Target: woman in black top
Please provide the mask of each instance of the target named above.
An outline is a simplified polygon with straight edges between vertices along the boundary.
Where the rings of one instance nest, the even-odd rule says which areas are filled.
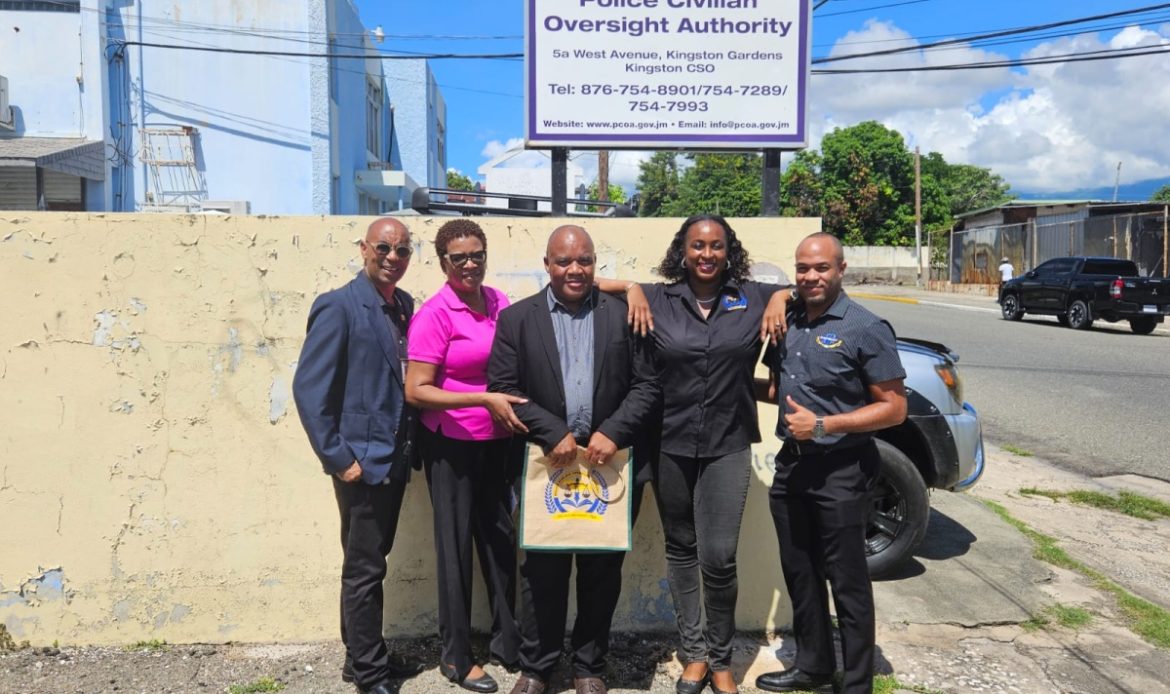
[[[664,403],[661,454],[653,464],[655,490],[665,534],[669,579],[682,645],[679,656],[686,669],[675,687],[680,694],[698,694],[709,680],[716,692],[737,692],[730,666],[737,592],[736,549],[751,472],[751,444],[760,441],[756,400],[759,389],[753,375],[766,334],[780,330],[789,293],[778,286],[749,280],[750,260],[726,219],[711,214],[688,217],[675,235],[657,271],[667,282],[641,285],[599,280],[602,291],[626,291],[632,318],[648,306],[653,322],[652,337],[660,364]],[[705,607],[706,627],[701,626]]]

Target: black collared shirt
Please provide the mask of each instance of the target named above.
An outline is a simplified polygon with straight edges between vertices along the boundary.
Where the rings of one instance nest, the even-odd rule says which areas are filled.
[[[777,436],[782,439],[790,436],[784,419],[786,396],[791,395],[795,402],[819,415],[840,414],[853,411],[871,403],[868,386],[896,379],[904,379],[906,375],[898,355],[894,330],[889,323],[854,302],[842,291],[833,304],[817,319],[810,322],[802,304],[788,313],[788,333],[777,348],[769,348],[764,360],[776,375],[778,399],[781,414],[777,426]],[[872,433],[837,433],[814,439],[817,445],[845,448],[862,443],[872,438]]]
[[[662,451],[674,455],[693,457],[715,457],[738,451],[760,440],[757,409],[754,397],[753,378],[762,345],[759,335],[765,305],[781,286],[748,281],[741,284],[730,282],[723,287],[708,318],[704,319],[696,307],[694,295],[686,282],[665,285],[660,283],[642,285],[651,307],[655,328],[652,336],[660,365],[664,405]]]

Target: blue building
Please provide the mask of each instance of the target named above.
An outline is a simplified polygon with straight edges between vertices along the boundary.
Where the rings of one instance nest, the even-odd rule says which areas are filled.
[[[257,214],[376,214],[408,206],[412,185],[424,185],[445,169],[445,106],[425,60],[386,61],[351,0],[177,0],[161,4],[134,0],[0,1],[0,21],[7,29],[0,46],[0,76],[8,82],[0,110],[0,158],[0,209],[57,209],[251,212]]]

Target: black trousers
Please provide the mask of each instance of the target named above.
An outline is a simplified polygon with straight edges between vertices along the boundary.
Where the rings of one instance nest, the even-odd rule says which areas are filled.
[[[442,647],[442,662],[453,669],[460,680],[464,679],[475,664],[470,645],[473,571],[472,548],[474,544],[484,576],[492,618],[490,651],[494,658],[508,665],[517,664],[520,636],[515,616],[516,584],[516,566],[515,531],[511,513],[516,449],[510,438],[485,441],[456,440],[420,427],[420,443],[433,509],[438,586],[439,630]]]
[[[829,674],[836,670],[826,579],[831,586],[842,644],[845,693],[872,693],[875,629],[872,590],[867,570],[864,538],[870,493],[878,475],[880,460],[876,445],[872,442],[825,454],[799,455],[787,445],[777,455],[775,476],[770,492],[770,505],[777,533],[784,576],[793,607],[793,623],[797,646],[796,667],[813,674]]]
[[[357,683],[363,690],[389,679],[388,653],[383,636],[383,582],[387,569],[386,558],[392,547],[402,503],[406,480],[405,475],[395,475],[388,484],[370,485],[362,482],[346,483],[333,476],[333,484],[341,521],[341,542],[344,554],[341,585],[341,637]]]
[[[576,563],[576,593],[577,611],[570,640],[573,677],[602,677],[605,671],[612,617],[620,597],[624,552],[572,553],[526,551],[520,570],[521,599],[520,618],[521,635],[520,666],[524,673],[548,683],[558,662],[564,640],[572,569]],[[632,522],[636,522],[646,477],[636,473],[632,501]]]

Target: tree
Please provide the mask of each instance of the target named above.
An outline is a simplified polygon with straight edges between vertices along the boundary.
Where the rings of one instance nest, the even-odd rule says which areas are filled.
[[[614,203],[620,204],[626,202],[626,196],[625,191],[621,186],[614,184],[608,184],[608,201]],[[598,181],[595,180],[588,186],[585,199],[591,201],[600,201]],[[599,212],[604,212],[611,208],[605,207],[593,205],[583,205],[577,204],[576,211]]]
[[[474,185],[469,177],[461,173],[455,169],[448,169],[446,177],[446,186],[448,189],[464,191],[474,191]]]
[[[638,163],[640,171],[637,183],[640,204],[638,210],[639,216],[648,217],[667,216],[661,211],[678,199],[679,178],[677,156],[674,152],[659,151],[654,153],[649,160]]]
[[[662,208],[665,216],[687,216],[703,213],[750,217],[759,216],[761,208],[761,156],[753,153],[735,154],[698,153],[685,155],[690,162],[680,179],[677,199]]]
[[[1150,201],[1155,202],[1170,202],[1170,184],[1166,184],[1161,187],[1151,195]]]
[[[1015,196],[1009,193],[1011,186],[1000,176],[985,168],[967,164],[950,164],[943,182],[943,186],[950,203],[950,212],[953,217],[964,213],[996,206],[1012,200]]]
[[[781,179],[781,212],[782,216],[805,217],[821,217],[824,213],[824,197],[823,182],[821,178],[821,155],[815,150],[803,150],[797,153],[794,160],[783,173]]]
[[[825,228],[847,243],[865,245],[906,245],[913,236],[913,203],[914,177],[913,158],[900,134],[874,121],[867,121],[848,128],[840,128],[826,135],[822,142],[822,177],[825,194]]]

